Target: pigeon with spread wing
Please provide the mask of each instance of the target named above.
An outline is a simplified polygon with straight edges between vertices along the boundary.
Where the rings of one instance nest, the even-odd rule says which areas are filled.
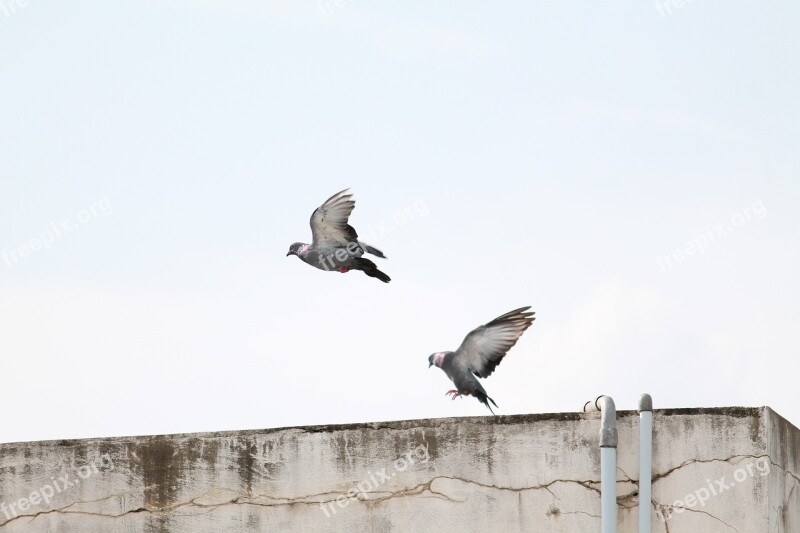
[[[498,407],[492,398],[488,396],[477,377],[485,378],[492,374],[506,354],[535,319],[534,312],[529,311],[530,305],[508,312],[473,330],[465,337],[460,347],[455,351],[433,353],[429,357],[429,366],[436,366],[442,369],[457,388],[446,392],[454,399],[463,395],[473,395],[494,414],[489,402]]]
[[[348,188],[333,195],[314,211],[310,220],[313,240],[311,244],[296,242],[291,245],[287,255],[296,255],[304,262],[321,270],[345,272],[352,270],[360,270],[370,277],[374,277],[386,283],[390,282],[390,277],[378,269],[374,263],[362,255],[368,253],[384,259],[384,254],[379,250],[358,240],[358,236],[354,228],[348,224],[348,219],[355,206],[355,202]]]

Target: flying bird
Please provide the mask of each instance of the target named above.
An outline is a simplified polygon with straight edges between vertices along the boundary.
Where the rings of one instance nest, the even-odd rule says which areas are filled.
[[[379,250],[358,240],[358,236],[354,228],[348,224],[348,219],[356,205],[351,193],[346,189],[333,195],[314,211],[310,220],[313,240],[311,244],[296,242],[291,245],[287,255],[295,255],[308,264],[322,270],[345,273],[351,270],[361,270],[367,275],[387,283],[392,279],[383,272],[370,260],[362,256],[366,253],[385,259],[384,254]]]
[[[530,305],[506,313],[483,325],[476,328],[465,337],[461,345],[456,351],[436,352],[429,356],[429,368],[434,365],[442,369],[455,385],[456,389],[447,391],[446,395],[452,395],[452,399],[466,395],[474,396],[494,414],[489,402],[498,408],[494,400],[487,393],[476,377],[486,378],[491,375],[510,349],[535,319],[534,312],[529,311]]]

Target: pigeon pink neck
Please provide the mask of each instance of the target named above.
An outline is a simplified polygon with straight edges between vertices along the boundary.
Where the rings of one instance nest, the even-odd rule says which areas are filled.
[[[435,366],[440,367],[443,362],[446,352],[438,352],[434,354],[434,356],[433,361]]]
[[[309,244],[303,244],[299,249],[297,253],[298,253],[299,256],[304,256],[308,250],[310,246]]]

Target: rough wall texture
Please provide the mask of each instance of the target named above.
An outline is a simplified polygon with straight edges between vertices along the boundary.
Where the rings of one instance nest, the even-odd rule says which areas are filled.
[[[598,414],[561,414],[445,419],[220,433],[0,444],[0,532],[172,532],[189,533],[231,531],[366,532],[573,532],[600,531]],[[767,408],[657,410],[654,417],[653,532],[742,532],[799,533],[800,525],[800,431]],[[638,519],[638,414],[619,412],[618,493],[620,532],[636,532]]]

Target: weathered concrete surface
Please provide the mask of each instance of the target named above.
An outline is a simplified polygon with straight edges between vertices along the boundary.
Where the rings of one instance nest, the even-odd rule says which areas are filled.
[[[568,413],[413,421],[220,433],[0,444],[0,532],[170,532],[191,533],[228,531],[369,532],[572,532],[599,531],[599,414]],[[744,532],[800,533],[800,431],[767,408],[656,410],[653,501],[653,532]],[[638,519],[638,413],[621,411],[618,416],[619,446],[618,492],[620,533],[635,533]]]

